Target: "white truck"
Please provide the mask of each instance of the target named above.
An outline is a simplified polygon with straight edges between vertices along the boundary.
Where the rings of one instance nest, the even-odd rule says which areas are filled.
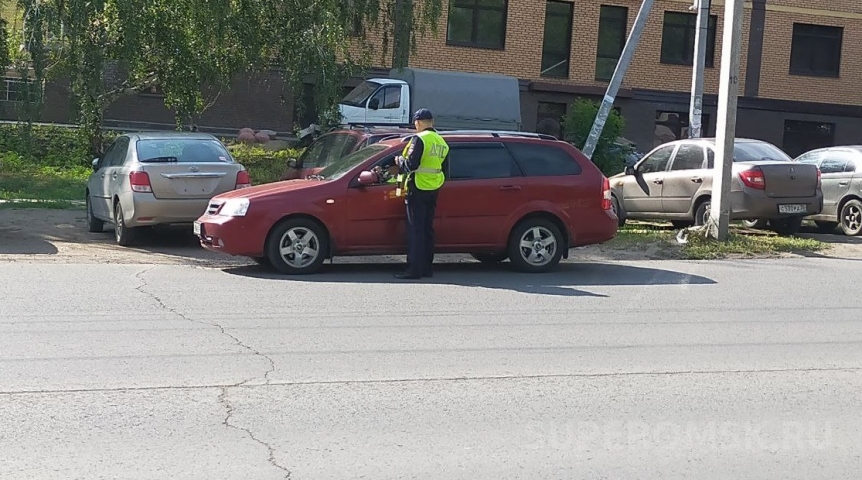
[[[509,76],[408,68],[390,70],[390,78],[371,78],[361,83],[342,99],[339,105],[343,126],[359,125],[374,126],[412,126],[412,114],[420,108],[428,108],[435,115],[435,127],[444,130],[489,130],[520,131],[522,127],[520,95],[520,86],[517,79]],[[316,125],[302,131],[301,137],[316,131]]]

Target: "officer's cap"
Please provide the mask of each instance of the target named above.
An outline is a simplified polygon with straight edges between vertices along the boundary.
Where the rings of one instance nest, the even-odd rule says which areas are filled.
[[[432,120],[433,118],[431,111],[425,108],[421,108],[415,112],[414,116],[413,121],[428,120]]]

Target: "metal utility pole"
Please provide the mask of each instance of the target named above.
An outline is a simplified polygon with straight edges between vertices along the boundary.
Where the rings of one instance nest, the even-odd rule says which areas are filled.
[[[726,0],[725,6],[723,40],[721,60],[717,123],[716,154],[714,170],[712,201],[709,221],[707,222],[709,236],[722,241],[726,240],[729,232],[730,214],[730,186],[734,152],[738,97],[744,0]]]
[[[711,0],[694,0],[694,4],[689,10],[698,9],[696,37],[695,35],[691,99],[689,118],[689,138],[701,138],[705,135],[702,129],[703,89],[706,58],[706,47],[708,40],[708,31]]]
[[[598,141],[626,72],[630,64],[655,0],[643,0],[642,4],[635,20],[633,27],[622,52],[616,68],[608,87],[587,140],[582,151],[588,158],[592,159]]]

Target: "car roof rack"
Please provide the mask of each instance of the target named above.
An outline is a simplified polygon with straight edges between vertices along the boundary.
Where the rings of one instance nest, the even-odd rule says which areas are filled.
[[[361,123],[360,123],[347,123],[346,125],[348,129],[359,129],[368,130],[372,128],[386,128],[396,130],[411,130],[415,129],[411,126],[392,124]]]
[[[551,135],[538,133],[514,131],[482,130],[440,130],[439,133],[447,135],[489,135],[497,138],[507,136],[514,137],[537,138],[545,140],[559,141],[559,139]]]

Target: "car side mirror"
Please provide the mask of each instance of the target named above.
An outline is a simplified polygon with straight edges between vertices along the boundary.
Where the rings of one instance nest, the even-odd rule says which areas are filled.
[[[358,182],[360,186],[367,186],[375,184],[378,180],[378,175],[370,171],[364,171],[360,173],[358,178]]]
[[[96,171],[98,170],[99,160],[101,159],[97,158],[94,158],[96,159],[93,159],[91,164],[94,171]]]
[[[287,167],[290,168],[297,168],[297,159],[293,158],[291,158],[287,160]]]
[[[369,102],[369,108],[373,110],[378,110],[379,108],[379,98],[372,98]]]
[[[636,173],[635,167],[633,166],[626,166],[625,169],[625,174],[628,175],[635,175]]]

